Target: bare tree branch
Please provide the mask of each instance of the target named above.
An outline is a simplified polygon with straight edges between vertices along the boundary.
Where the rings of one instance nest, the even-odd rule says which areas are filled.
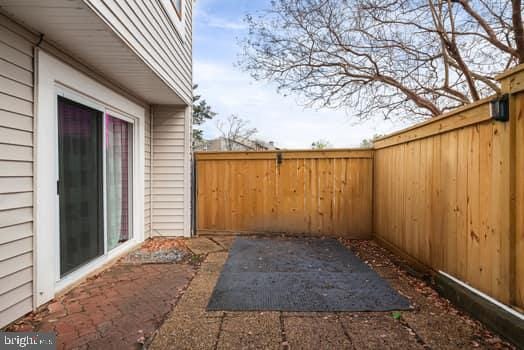
[[[257,79],[275,82],[280,92],[297,94],[305,105],[312,107],[346,108],[353,116],[363,119],[376,115],[386,118],[405,118],[416,119],[438,115],[447,110],[500,91],[493,76],[521,61],[524,48],[521,8],[521,0],[274,0],[270,9],[256,16],[248,16],[249,34],[244,42],[241,66]]]
[[[235,144],[240,143],[245,143],[249,141],[252,136],[258,132],[256,128],[249,128],[249,121],[243,119],[235,115],[230,115],[227,119],[223,120],[217,120],[216,126],[223,138],[226,143],[226,147],[228,151],[233,151],[235,148]]]

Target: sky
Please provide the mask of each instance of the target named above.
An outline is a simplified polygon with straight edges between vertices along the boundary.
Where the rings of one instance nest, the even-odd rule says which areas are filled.
[[[249,126],[258,129],[257,138],[267,141],[274,141],[277,147],[298,149],[310,148],[312,142],[322,139],[328,141],[335,148],[358,147],[363,139],[369,139],[375,134],[385,134],[406,127],[406,124],[395,124],[381,118],[373,118],[365,123],[351,117],[351,112],[344,109],[318,109],[304,108],[299,102],[299,96],[284,96],[277,93],[276,86],[269,82],[258,82],[251,78],[249,74],[236,66],[241,48],[238,42],[246,36],[247,28],[243,20],[247,14],[254,14],[268,7],[270,0],[196,0],[194,11],[194,34],[193,38],[194,82],[199,85],[197,94],[201,95],[218,115],[201,126],[204,131],[204,137],[208,139],[220,136],[216,126],[216,119],[226,118],[233,113],[250,122]]]

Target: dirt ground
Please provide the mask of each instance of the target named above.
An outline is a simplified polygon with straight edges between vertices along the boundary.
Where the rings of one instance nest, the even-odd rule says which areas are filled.
[[[363,313],[347,312],[325,313],[264,312],[206,312],[206,305],[228,254],[219,247],[228,247],[232,242],[232,238],[199,238],[191,240],[200,253],[207,256],[195,277],[173,311],[155,335],[150,347],[154,350],[161,349],[513,349],[506,343],[479,323],[459,311],[443,298],[427,283],[410,275],[395,263],[399,259],[372,241],[341,241],[390,283],[393,288],[409,299],[413,307],[412,311]]]

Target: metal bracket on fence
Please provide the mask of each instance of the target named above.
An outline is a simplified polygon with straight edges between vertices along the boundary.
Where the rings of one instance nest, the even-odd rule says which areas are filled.
[[[509,121],[509,94],[504,94],[499,97],[492,100],[491,103],[491,116],[493,120],[505,122]]]
[[[282,153],[277,153],[276,157],[277,161],[277,163],[278,165],[282,164],[283,160]]]

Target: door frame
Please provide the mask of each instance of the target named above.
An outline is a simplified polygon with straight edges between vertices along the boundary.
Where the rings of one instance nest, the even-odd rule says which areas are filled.
[[[34,309],[53,298],[56,294],[68,288],[135,247],[144,240],[144,167],[145,121],[148,111],[146,105],[140,105],[128,99],[41,49],[37,49],[35,65],[36,70],[35,93],[35,137],[34,160],[35,173],[34,186],[34,246],[33,267]],[[104,254],[60,278],[59,257],[59,203],[56,191],[56,182],[58,178],[58,126],[57,99],[58,94],[88,107],[96,109],[133,123],[132,206],[131,205],[133,237],[108,252],[106,246],[105,211],[104,214]],[[103,164],[105,177],[105,150],[103,150]]]
[[[130,208],[130,217],[134,218],[135,206],[136,202],[134,194],[138,186],[136,179],[137,169],[135,168],[138,144],[137,143],[137,118],[130,116],[106,106],[66,87],[57,82],[55,88],[56,144],[55,147],[57,182],[59,179],[59,146],[58,123],[58,95],[75,102],[98,111],[102,113],[102,202],[102,213],[103,247],[101,255],[81,265],[77,268],[62,276],[60,272],[60,203],[58,193],[55,202],[56,222],[58,230],[56,230],[54,239],[58,253],[55,257],[55,283],[58,290],[62,289],[68,285],[73,281],[87,274],[95,266],[100,265],[103,261],[115,256],[120,251],[135,245],[141,241],[136,239],[134,219],[131,221],[131,238],[127,241],[108,251],[107,238],[107,217],[106,212],[107,208],[106,171],[106,122],[105,117],[109,114],[113,117],[123,120],[131,124],[133,132],[132,149],[132,166],[131,170],[132,174],[132,204]]]

